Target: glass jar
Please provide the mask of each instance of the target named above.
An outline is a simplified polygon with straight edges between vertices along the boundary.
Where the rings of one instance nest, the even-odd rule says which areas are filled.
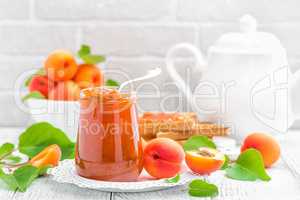
[[[80,111],[79,130],[77,138],[75,161],[77,173],[81,176],[93,179],[109,181],[136,181],[142,170],[142,145],[138,130],[138,116],[136,106],[136,98],[135,93],[120,93],[116,88],[102,87],[97,88],[89,88],[81,91],[80,102]]]

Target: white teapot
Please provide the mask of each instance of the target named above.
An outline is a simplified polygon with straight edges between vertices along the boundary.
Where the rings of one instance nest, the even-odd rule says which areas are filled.
[[[291,74],[288,65],[286,51],[283,47],[280,42],[272,33],[260,32],[256,30],[256,21],[251,15],[245,15],[240,20],[240,32],[223,34],[208,50],[207,61],[204,58],[202,53],[193,45],[184,43],[176,45],[169,50],[166,57],[166,64],[168,72],[178,87],[183,92],[193,111],[197,112],[201,121],[208,121],[223,124],[231,128],[231,133],[236,139],[240,140],[248,134],[252,132],[264,132],[272,134],[284,133],[290,127],[294,120],[300,118],[300,73]],[[180,49],[187,50],[193,53],[196,59],[198,69],[202,71],[202,76],[196,88],[192,91],[190,87],[184,81],[175,69],[172,57],[175,51]]]

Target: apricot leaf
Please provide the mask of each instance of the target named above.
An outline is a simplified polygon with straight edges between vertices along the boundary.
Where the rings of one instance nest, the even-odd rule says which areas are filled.
[[[30,186],[33,181],[39,176],[39,169],[35,167],[28,165],[24,166],[23,166],[14,171],[13,175],[17,183],[18,187],[18,188],[21,192],[25,192],[28,187],[29,186]]]
[[[19,150],[20,152],[25,154],[31,158],[36,155],[43,150],[43,149],[52,144],[56,144],[60,146],[62,152],[62,156],[61,160],[74,158],[74,149],[75,145],[66,135],[63,131],[57,128],[46,122],[40,122],[35,124],[34,124],[28,128],[20,135],[19,140]]]
[[[233,179],[248,181],[255,181],[257,178],[257,176],[249,170],[245,168],[238,164],[234,164],[226,169],[226,176]]]
[[[25,165],[25,166],[20,167],[10,174],[6,174],[1,168],[0,171],[0,178],[7,186],[10,190],[17,190],[17,189],[22,192],[25,192],[26,190],[31,184],[43,171],[44,174],[45,170],[46,169],[39,169],[33,166],[29,165]]]
[[[102,62],[106,61],[105,60],[105,57],[101,55],[99,55],[91,54],[91,51],[89,46],[87,45],[82,45],[80,49],[77,54],[78,54],[79,57],[87,64],[96,64]]]
[[[5,157],[12,153],[14,150],[14,144],[8,143],[4,143],[4,144],[0,146],[0,160]]]
[[[12,174],[6,174],[1,168],[0,170],[0,178],[5,185],[11,190],[15,190],[19,187],[18,186],[17,182],[15,178]]]
[[[223,155],[225,156],[225,160],[223,166],[222,164],[221,170],[226,170],[224,169],[228,168],[229,163],[230,159],[229,159],[228,155]]]
[[[183,147],[185,151],[196,150],[201,147],[205,147],[216,148],[216,146],[213,141],[208,138],[209,137],[197,135],[189,138],[183,145]]]
[[[117,81],[110,79],[108,79],[105,84],[107,86],[112,86],[119,87],[120,85]]]
[[[235,164],[227,169],[226,172],[226,176],[233,179],[242,180],[248,180],[252,181],[252,178],[253,180],[255,175],[256,179],[260,179],[264,181],[268,181],[272,179],[271,178],[265,171],[263,159],[260,153],[260,152],[255,149],[249,149],[240,154]]]
[[[216,185],[208,183],[202,180],[198,179],[194,180],[189,184],[189,191],[188,191],[191,196],[198,197],[214,197],[218,195],[218,189]]]
[[[45,99],[45,96],[39,92],[38,91],[34,91],[29,93],[21,99],[23,100],[21,101],[26,101],[26,100],[34,98],[32,99]]]
[[[42,176],[46,174],[48,170],[49,169],[53,167],[52,165],[46,165],[48,166],[44,166],[37,169],[39,169],[39,176]]]
[[[91,53],[90,47],[88,45],[82,44],[80,50],[78,52],[78,56],[81,57],[87,55]]]
[[[10,155],[5,157],[4,161],[8,161],[8,162],[13,164],[18,163],[22,161],[22,158],[20,156]]]
[[[81,59],[87,64],[96,64],[102,62],[106,61],[105,60],[105,57],[101,55],[84,55],[86,56],[82,56]]]
[[[180,178],[180,174],[175,175],[177,176],[167,179],[166,178],[166,182],[171,183],[175,183],[179,182]]]

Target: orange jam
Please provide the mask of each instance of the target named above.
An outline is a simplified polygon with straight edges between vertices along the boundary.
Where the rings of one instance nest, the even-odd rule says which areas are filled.
[[[111,181],[136,181],[142,169],[142,145],[138,130],[138,117],[135,102],[135,95],[127,93],[121,93],[114,89],[102,87],[98,88],[89,88],[82,91],[80,101],[80,119],[75,158],[77,173],[81,176],[93,179]]]

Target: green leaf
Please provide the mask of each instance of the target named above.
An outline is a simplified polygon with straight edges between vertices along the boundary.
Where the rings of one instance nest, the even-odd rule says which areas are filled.
[[[39,68],[41,69],[37,69],[39,70],[35,72],[37,73],[32,74],[34,75],[29,76],[25,82],[25,86],[28,87],[32,79],[35,75],[43,75],[41,76],[46,75],[46,72],[44,68]]]
[[[18,186],[17,182],[15,178],[12,174],[6,174],[0,167],[0,178],[6,185],[9,189],[14,191],[15,190],[19,187]]]
[[[3,160],[8,161],[9,161],[9,163],[15,164],[20,162],[21,160],[22,162],[22,158],[20,156],[10,155],[4,158],[6,159]]]
[[[258,177],[252,172],[246,168],[245,168],[238,164],[234,164],[226,169],[226,176],[233,179],[247,181],[255,181]]]
[[[18,185],[18,189],[23,192],[27,191],[26,190],[31,184],[39,175],[39,169],[30,165],[25,165],[27,166],[23,166],[14,171],[13,176],[14,176],[16,181]]]
[[[226,170],[224,169],[228,168],[229,163],[230,159],[229,159],[228,155],[223,155],[225,156],[225,160],[223,166],[222,164],[221,170]]]
[[[22,98],[22,101],[26,101],[26,100],[34,98],[32,99],[45,99],[45,96],[39,92],[38,91],[34,91],[32,92],[31,92]]]
[[[83,56],[88,55],[91,53],[90,48],[88,45],[82,44],[80,49],[77,53],[80,58]]]
[[[213,141],[208,138],[209,137],[197,135],[189,138],[183,145],[183,147],[185,151],[196,150],[201,147],[205,147],[216,148],[216,146]]]
[[[105,60],[105,57],[101,55],[96,55],[91,53],[90,47],[87,45],[81,45],[81,47],[77,54],[78,54],[79,57],[87,64],[96,64],[102,62],[106,61]]]
[[[110,79],[108,79],[105,84],[107,86],[112,86],[119,87],[120,85],[117,81]]]
[[[31,158],[36,155],[40,152],[45,148],[52,144],[56,144],[60,146],[62,153],[62,159],[60,160],[69,159],[73,159],[74,157],[74,153],[75,145],[66,135],[63,131],[57,128],[46,122],[42,122],[34,124],[28,128],[20,135],[19,140],[19,150],[20,152],[25,154]]]
[[[167,183],[175,183],[179,182],[180,178],[180,174],[175,175],[177,176],[167,179],[166,180]]]
[[[42,176],[46,174],[48,170],[49,169],[53,167],[51,165],[47,165],[47,166],[40,167],[39,170],[39,176]]]
[[[198,197],[214,197],[218,195],[218,189],[216,185],[208,183],[202,180],[198,179],[194,180],[189,184],[189,193],[191,196]]]
[[[14,151],[14,144],[8,143],[4,143],[4,144],[0,146],[0,160],[4,157],[10,154]]]
[[[28,77],[25,81],[24,85],[27,87],[29,86],[32,79],[34,75],[32,75]]]
[[[46,75],[46,73],[45,68],[41,68],[37,70],[35,74],[36,75],[42,75],[42,76]]]
[[[240,154],[235,164],[227,170],[226,171],[226,175],[230,178],[240,180],[244,179],[248,179],[252,180],[254,176],[255,175],[257,179],[260,179],[264,181],[268,181],[272,179],[271,178],[265,171],[263,159],[260,153],[260,152],[255,149],[249,149]],[[246,178],[241,177],[241,176],[245,176]],[[249,174],[252,173],[253,175]]]
[[[106,61],[105,60],[105,57],[101,55],[92,55],[91,54],[87,55],[81,56],[81,59],[87,64],[96,64],[102,62]]]

